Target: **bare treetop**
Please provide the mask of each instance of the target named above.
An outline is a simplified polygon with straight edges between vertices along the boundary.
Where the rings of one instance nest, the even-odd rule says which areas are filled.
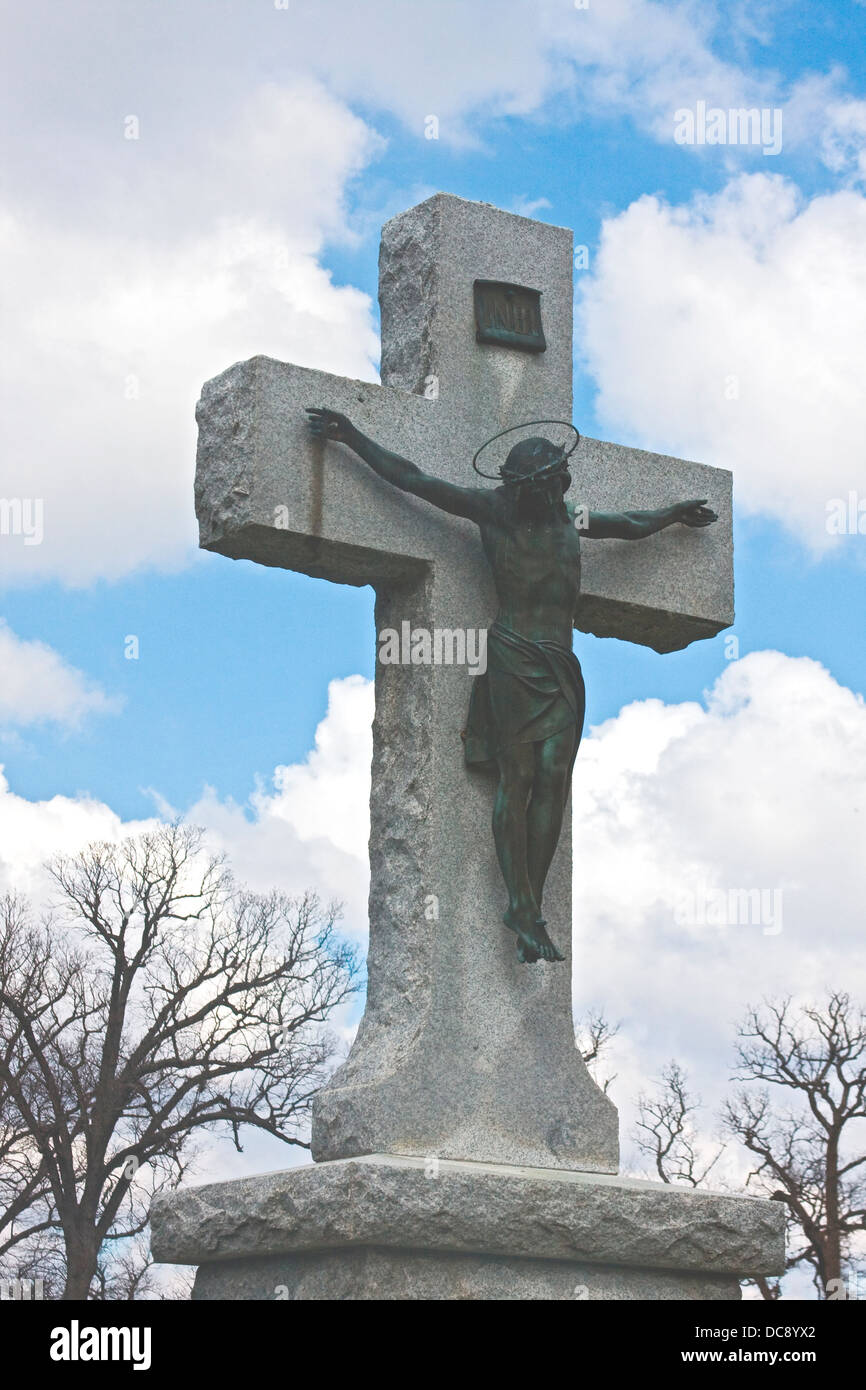
[[[225,1125],[240,1149],[244,1127],[262,1130],[291,1145],[308,1147],[304,1132],[312,1097],[326,1076],[337,1045],[325,1026],[328,1014],[354,991],[355,953],[336,933],[337,905],[324,909],[315,896],[255,895],[238,889],[221,859],[205,854],[199,832],[175,823],[117,845],[102,843],[54,862],[52,872],[61,896],[53,918],[66,929],[32,925],[21,902],[8,899],[0,931],[0,1153],[6,1159],[8,1208],[0,1221],[0,1257],[51,1231],[62,1230],[66,1248],[66,1297],[85,1297],[94,1277],[100,1245],[140,1232],[153,1192],[178,1181],[202,1130]]]

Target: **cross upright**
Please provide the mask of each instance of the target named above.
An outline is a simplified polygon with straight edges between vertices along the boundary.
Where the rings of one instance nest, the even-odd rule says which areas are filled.
[[[236,365],[205,385],[198,408],[199,436],[196,500],[203,548],[337,582],[375,587],[375,630],[485,630],[497,611],[492,581],[474,525],[390,488],[340,445],[310,437],[304,409],[312,404],[347,414],[360,429],[429,473],[460,485],[475,482],[469,463],[482,442],[509,426],[536,419],[572,419],[572,238],[571,231],[440,193],[386,223],[380,244],[381,386],[258,357]],[[603,1172],[618,1171],[617,1111],[590,1077],[575,1046],[571,996],[571,832],[567,820],[548,879],[544,912],[566,964],[521,966],[502,923],[503,889],[490,832],[493,782],[466,769],[462,742],[473,672],[466,665],[377,663],[371,803],[368,988],[365,1014],[350,1054],[315,1103],[312,1142],[316,1161],[381,1153]],[[576,502],[603,511],[659,507],[684,497],[709,497],[720,521],[709,532],[674,528],[633,546],[606,539],[584,547],[580,630],[673,651],[732,623],[731,474],[701,465],[585,438],[571,461]],[[514,293],[521,308],[503,315],[495,305]]]

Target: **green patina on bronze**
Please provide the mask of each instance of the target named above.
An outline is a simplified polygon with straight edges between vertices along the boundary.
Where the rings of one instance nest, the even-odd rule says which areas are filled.
[[[510,900],[502,921],[517,935],[519,959],[526,962],[563,960],[548,934],[542,910],[545,881],[559,840],[575,760],[582,734],[585,706],[583,679],[571,643],[580,589],[580,538],[639,540],[676,523],[703,528],[718,519],[701,498],[650,511],[578,514],[565,498],[571,483],[564,449],[538,435],[515,444],[499,472],[502,482],[495,488],[461,487],[426,473],[361,433],[343,414],[318,407],[308,409],[310,427],[315,437],[345,443],[385,481],[446,511],[476,522],[496,587],[500,609],[488,632],[487,671],[474,682],[465,737],[465,754],[468,767],[492,770],[498,777],[492,824],[497,855]]]
[[[474,283],[474,301],[476,324],[476,342],[514,348],[532,353],[545,352],[546,343],[541,320],[540,291],[504,282],[477,279]]]

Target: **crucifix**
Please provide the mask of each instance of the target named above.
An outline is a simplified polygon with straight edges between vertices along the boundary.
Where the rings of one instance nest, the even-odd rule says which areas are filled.
[[[572,239],[570,231],[440,193],[386,223],[381,242],[382,386],[353,381],[260,357],[236,365],[206,385],[198,408],[199,440],[196,498],[203,548],[376,591],[376,631],[487,632],[499,604],[473,516],[433,507],[353,456],[375,441],[381,455],[411,461],[430,479],[464,489],[479,444],[524,421],[571,421],[572,339]],[[618,1171],[617,1111],[591,1079],[575,1047],[570,993],[571,841],[567,807],[544,887],[545,918],[558,926],[551,953],[539,935],[515,925],[519,950],[502,927],[502,880],[490,828],[496,784],[467,770],[464,739],[473,673],[467,664],[420,660],[377,662],[371,803],[368,986],[366,1010],[350,1055],[314,1103],[312,1147],[314,1160],[387,1153],[602,1172]],[[683,499],[711,499],[719,520],[705,531],[696,512],[630,546],[612,529],[585,547],[576,628],[673,652],[732,623],[731,475],[723,470],[584,438],[571,462],[574,519],[636,511],[658,515]],[[536,458],[529,471],[559,464],[552,455]],[[305,411],[312,405],[320,427],[309,430]]]
[[[501,485],[495,489],[459,486],[423,471],[362,433],[341,413],[316,406],[307,411],[313,436],[346,444],[383,479],[412,496],[423,498],[449,515],[464,517],[477,524],[496,587],[500,611],[485,638],[485,670],[473,684],[465,739],[467,765],[494,769],[498,778],[493,817],[494,841],[509,897],[503,924],[518,937],[517,958],[524,963],[564,961],[541,916],[546,878],[559,839],[585,716],[585,688],[581,669],[572,649],[572,631],[580,595],[580,534],[592,539],[642,540],[676,523],[703,528],[719,518],[700,498],[650,510],[609,513],[576,506],[565,497],[572,483],[566,460],[579,441],[579,432],[569,450],[542,436],[530,436],[513,445],[496,475]],[[412,647],[421,660],[434,659],[435,643]],[[546,422],[535,421],[501,431],[475,455],[502,436]]]

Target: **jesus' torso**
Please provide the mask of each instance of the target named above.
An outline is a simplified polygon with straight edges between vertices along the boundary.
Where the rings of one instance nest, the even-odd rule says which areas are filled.
[[[485,552],[493,574],[500,605],[497,620],[506,627],[531,640],[553,640],[571,649],[574,617],[580,590],[580,541],[573,508],[566,502],[567,519],[558,515],[550,519],[530,521],[516,514],[503,489],[492,519],[481,522],[480,529]]]

